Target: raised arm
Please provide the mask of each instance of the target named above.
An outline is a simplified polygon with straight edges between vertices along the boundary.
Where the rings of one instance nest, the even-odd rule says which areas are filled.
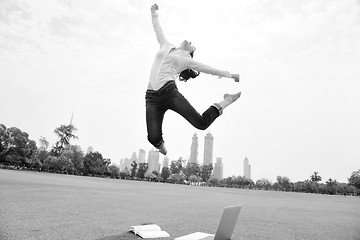
[[[183,61],[185,70],[186,68],[190,68],[194,70],[209,74],[221,77],[232,78],[233,78],[235,82],[239,82],[239,74],[234,74],[227,71],[220,70],[209,66],[205,64],[198,62],[197,62],[190,58],[187,58],[183,59]]]
[[[157,12],[156,12],[159,8],[157,4],[155,4],[151,6],[151,10],[152,22],[154,30],[156,34],[157,39],[161,47],[167,41],[164,35],[161,27],[159,22],[159,18]]]

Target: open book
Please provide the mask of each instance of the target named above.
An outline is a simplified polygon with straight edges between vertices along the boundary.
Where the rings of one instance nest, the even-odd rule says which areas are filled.
[[[130,230],[129,231],[145,239],[150,238],[155,238],[170,237],[169,233],[165,232],[167,231],[162,231],[160,227],[158,225],[154,224],[149,224],[147,225],[131,226]]]

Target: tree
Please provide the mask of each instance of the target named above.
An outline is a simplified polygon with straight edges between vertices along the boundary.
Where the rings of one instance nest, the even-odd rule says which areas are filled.
[[[109,169],[110,177],[113,178],[119,178],[120,174],[120,172],[119,168],[115,165],[111,165],[107,168]]]
[[[337,194],[337,186],[338,184],[336,180],[334,178],[334,180],[331,178],[330,177],[328,181],[326,181],[327,193],[332,194]]]
[[[137,165],[136,161],[133,161],[131,164],[131,168],[132,166],[131,171],[130,169],[131,175],[129,175],[133,178],[136,176],[136,172],[138,164]]]
[[[349,184],[353,186],[359,190],[360,190],[360,170],[356,171],[354,171],[348,179]]]
[[[200,176],[202,179],[202,181],[207,182],[210,178],[213,168],[212,164],[207,164],[209,165],[202,165],[200,169]]]
[[[148,164],[146,163],[139,163],[139,167],[137,171],[136,176],[137,177],[141,179],[144,179],[145,177],[145,175],[148,169]]]
[[[40,140],[39,138],[40,146],[36,152],[36,159],[42,164],[43,164],[45,160],[50,154],[47,150],[49,145],[49,143],[47,139],[45,137],[41,136]]]
[[[161,171],[161,176],[163,180],[164,181],[165,181],[169,178],[170,174],[170,169],[167,167],[163,167]]]
[[[49,144],[49,142],[45,137],[41,136],[40,141],[39,139],[40,145],[39,149],[47,151]]]
[[[84,170],[84,154],[80,147],[80,146],[75,145],[71,145],[68,150],[64,150],[61,155],[63,155],[67,156],[71,160],[74,165],[75,173],[77,173],[78,174],[83,172]]]
[[[171,161],[170,168],[170,172],[173,174],[179,174],[181,172],[182,168],[183,161],[182,158],[178,158],[180,159],[176,161]]]
[[[43,170],[48,171],[54,172],[58,169],[59,169],[58,165],[57,164],[57,157],[53,156],[48,156],[44,161],[43,166],[42,164]]]
[[[291,183],[288,177],[286,177],[278,176],[277,179],[277,183],[281,190],[285,191],[289,191],[291,187]]]
[[[52,150],[52,152],[55,156],[59,156],[62,152],[70,146],[70,141],[71,139],[75,139],[79,138],[72,133],[77,130],[72,124],[68,124],[70,125],[62,125],[54,130],[55,134],[57,135],[59,139],[56,143]]]
[[[211,176],[208,182],[210,186],[218,186],[220,180],[214,176]]]
[[[188,177],[188,180],[192,183],[196,183],[201,182],[202,178],[198,176],[194,175],[190,175],[192,176]]]
[[[24,165],[28,166],[36,162],[35,156],[37,148],[35,141],[30,139],[28,134],[15,127],[7,128],[4,124],[0,124],[0,162],[7,164],[10,164],[20,166]]]
[[[74,170],[74,165],[69,158],[65,155],[62,155],[57,157],[55,156],[48,156],[46,160],[44,161],[43,166],[42,166],[44,170],[53,172],[62,173],[72,173]]]
[[[126,169],[125,169],[119,173],[121,179],[125,179],[129,177],[130,175],[130,171]]]
[[[197,163],[193,163],[192,161],[192,163],[188,162],[188,164],[187,164],[185,169],[183,171],[187,178],[189,179],[189,177],[193,175],[195,176],[199,176],[200,174],[200,168],[198,164]]]
[[[168,179],[170,182],[175,183],[183,183],[185,180],[185,175],[181,174],[171,174]]]
[[[147,181],[152,181],[152,180],[156,179],[156,177],[153,173],[149,172],[146,172],[145,175],[145,179],[149,180]]]
[[[271,189],[272,183],[267,179],[263,178],[261,179],[256,181],[256,182],[255,186],[260,189],[264,190],[268,190]]]
[[[106,173],[107,173],[107,167],[110,163],[110,160],[108,159],[104,159],[100,153],[98,152],[89,152],[84,158],[84,172],[85,174],[96,175],[102,175]]]
[[[305,192],[314,193],[319,193],[318,183],[310,180],[305,180],[304,182],[304,186]]]
[[[310,176],[310,180],[313,182],[317,183],[321,181],[322,179],[322,177],[318,175],[318,172],[314,171],[314,173]]]

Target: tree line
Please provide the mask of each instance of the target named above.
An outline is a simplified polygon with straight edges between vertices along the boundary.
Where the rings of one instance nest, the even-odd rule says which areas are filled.
[[[348,179],[348,183],[341,183],[331,178],[324,183],[320,183],[322,179],[318,172],[314,172],[309,178],[303,181],[291,182],[289,178],[285,176],[278,176],[276,182],[273,183],[266,179],[260,179],[255,182],[242,176],[234,176],[221,179],[216,178],[212,175],[213,165],[201,165],[194,163],[187,163],[181,158],[171,162],[169,167],[163,167],[160,172],[154,171],[147,171],[149,167],[147,163],[138,163],[133,161],[130,169],[126,168],[121,171],[116,165],[111,164],[111,160],[103,157],[101,153],[95,151],[85,154],[79,146],[70,144],[71,139],[75,139],[79,138],[73,133],[77,130],[72,124],[66,125],[62,125],[54,130],[58,139],[53,147],[49,148],[49,143],[45,137],[40,138],[40,147],[37,147],[36,142],[30,139],[28,134],[15,127],[7,128],[4,124],[0,124],[0,167],[11,169],[27,169],[57,173],[116,178],[132,180],[139,180],[208,186],[264,190],[287,191],[329,194],[360,195],[360,170],[353,172]]]

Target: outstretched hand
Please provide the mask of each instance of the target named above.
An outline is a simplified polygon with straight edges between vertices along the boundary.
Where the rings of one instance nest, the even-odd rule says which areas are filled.
[[[236,81],[234,82],[239,82],[240,77],[239,74],[232,74],[232,78]]]
[[[157,4],[153,4],[151,7],[151,11],[154,12],[159,9],[159,8]]]

